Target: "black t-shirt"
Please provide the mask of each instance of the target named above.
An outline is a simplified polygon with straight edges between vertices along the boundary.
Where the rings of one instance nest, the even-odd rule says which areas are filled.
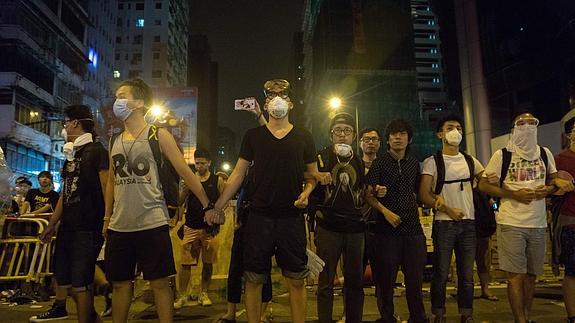
[[[196,229],[204,229],[210,227],[204,220],[204,216],[203,207],[200,201],[193,193],[189,192],[188,195],[188,200],[187,207],[185,215],[185,225],[191,228]],[[218,182],[219,177],[214,174],[210,174],[207,180],[201,183],[210,202],[215,203],[219,197]]]
[[[330,172],[332,175],[333,183],[329,185],[322,185],[318,184],[312,195],[311,202],[316,205],[311,208],[321,211],[317,216],[317,223],[324,228],[331,231],[352,233],[363,232],[365,229],[365,223],[362,212],[365,204],[364,198],[365,178],[363,161],[355,155],[350,158],[337,157],[333,150],[333,146],[329,146],[318,153],[317,158],[319,172]]]
[[[30,189],[27,194],[25,200],[30,204],[30,208],[29,212],[35,211],[43,207],[47,204],[51,204],[51,208],[45,212],[53,212],[56,206],[57,202],[59,198],[59,194],[51,189],[48,193],[42,193],[40,189]]]
[[[62,190],[63,200],[62,226],[61,230],[66,231],[101,231],[102,227],[105,208],[104,199],[99,176],[99,172],[109,168],[109,161],[107,152],[100,142],[93,142],[77,148],[74,160],[65,162],[62,174],[63,186]]]
[[[247,131],[243,139],[239,157],[245,160],[254,162],[253,171],[254,180],[253,185],[253,193],[250,208],[253,212],[261,213],[273,217],[286,217],[299,215],[301,211],[293,205],[302,191],[302,186],[304,178],[305,164],[315,163],[315,146],[311,134],[303,128],[294,126],[292,130],[281,139],[275,138],[266,126],[262,126]]]
[[[385,234],[405,236],[423,234],[419,218],[417,198],[416,195],[418,191],[420,178],[420,166],[418,161],[414,157],[407,155],[402,159],[397,161],[389,152],[385,152],[373,162],[367,175],[367,183],[372,186],[379,185],[387,186],[387,194],[382,198],[378,198],[381,204],[399,216],[402,222],[398,227],[394,228],[379,211],[371,210],[378,213],[373,215],[376,221],[374,231]]]

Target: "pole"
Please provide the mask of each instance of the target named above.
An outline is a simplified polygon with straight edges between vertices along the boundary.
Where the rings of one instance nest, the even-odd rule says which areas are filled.
[[[359,138],[359,134],[358,136],[360,130],[359,127],[359,123],[358,106],[356,102],[355,107],[355,119],[356,137],[356,146],[357,156],[358,156],[362,155],[360,153]]]

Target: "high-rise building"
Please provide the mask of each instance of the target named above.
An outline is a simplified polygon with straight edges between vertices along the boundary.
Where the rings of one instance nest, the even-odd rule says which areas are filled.
[[[58,183],[58,175],[63,162],[62,147],[64,143],[59,134],[61,128],[62,110],[65,105],[83,103],[84,78],[89,60],[88,51],[86,47],[86,35],[89,23],[89,17],[84,7],[76,0],[3,0],[0,4],[2,15],[0,22],[0,112],[0,143],[5,153],[8,164],[16,173],[29,176],[48,169],[57,175],[54,182]]]
[[[304,51],[305,100],[314,135],[322,144],[328,144],[328,127],[331,113],[328,103],[331,96],[339,96],[343,102],[342,110],[358,116],[358,128],[375,127],[384,129],[388,122],[396,118],[402,118],[411,122],[416,130],[412,150],[421,158],[435,150],[438,142],[434,136],[430,136],[431,125],[422,118],[417,91],[418,84],[414,51],[414,37],[410,2],[395,0],[354,0],[350,1],[320,0],[307,0],[304,7],[303,35]]]
[[[445,82],[439,28],[439,22],[428,0],[411,0],[415,57],[417,76],[417,89],[420,108],[424,119],[432,122],[437,120],[439,116],[449,107]]]
[[[116,28],[114,66],[113,75],[115,79],[120,80],[136,77],[142,78],[150,85],[156,87],[185,86],[187,81],[188,40],[189,30],[189,0],[119,0],[117,4],[117,18],[115,24]]]
[[[110,103],[110,99],[113,95],[112,88],[115,48],[116,30],[109,27],[115,25],[117,12],[117,0],[99,1],[80,0],[90,19],[90,23],[87,27],[86,42],[88,61],[87,69],[84,78],[85,82],[84,87],[84,96],[83,103],[90,106],[99,126],[102,126],[104,121],[100,112],[100,108],[105,105]]]
[[[213,153],[216,149],[217,136],[218,104],[218,63],[211,61],[211,51],[207,37],[204,35],[190,35],[188,42],[188,62],[187,85],[190,87],[197,87],[198,91],[197,116],[197,130],[198,146],[207,149]]]

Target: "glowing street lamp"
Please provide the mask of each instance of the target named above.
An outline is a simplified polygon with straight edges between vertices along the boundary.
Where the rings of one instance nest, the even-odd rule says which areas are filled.
[[[221,167],[223,171],[227,172],[231,170],[231,166],[229,162],[226,162],[222,163]]]
[[[337,109],[341,107],[342,105],[342,100],[338,97],[333,97],[329,99],[329,106],[333,109]]]

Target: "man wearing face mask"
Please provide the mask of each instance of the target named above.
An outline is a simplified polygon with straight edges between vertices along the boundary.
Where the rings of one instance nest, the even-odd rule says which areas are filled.
[[[104,194],[108,177],[108,158],[106,150],[100,142],[96,141],[93,116],[89,107],[82,105],[72,105],[64,110],[63,135],[70,150],[63,167],[62,178],[62,192],[49,223],[40,238],[45,242],[50,241],[59,222],[56,248],[54,254],[54,272],[58,286],[55,301],[51,309],[30,319],[31,323],[67,318],[66,305],[67,289],[72,292],[76,302],[79,322],[95,322],[100,320],[93,307],[93,292],[94,270],[97,258],[103,243],[101,234],[104,210]]]
[[[321,185],[314,190],[312,201],[318,211],[316,215],[315,241],[318,256],[325,261],[325,267],[319,276],[317,295],[317,307],[319,322],[332,322],[333,298],[333,285],[339,259],[343,256],[344,265],[345,293],[345,322],[362,322],[364,292],[363,287],[363,263],[365,223],[362,214],[362,208],[364,204],[364,190],[365,182],[363,161],[354,152],[351,146],[355,137],[355,119],[347,113],[339,113],[332,118],[330,126],[330,138],[333,144],[317,153],[317,164],[320,172],[316,178]]]
[[[433,241],[434,249],[433,274],[431,286],[431,293],[432,311],[435,316],[435,322],[445,322],[445,309],[446,287],[452,255],[455,251],[458,281],[457,288],[458,292],[457,298],[461,322],[473,322],[473,268],[475,259],[476,243],[475,216],[473,198],[473,181],[483,173],[483,167],[477,159],[460,151],[460,145],[462,138],[463,124],[459,116],[449,115],[440,120],[437,127],[437,136],[442,142],[442,151],[424,160],[420,189],[420,199],[427,205],[435,208],[435,216],[433,226]]]
[[[490,195],[501,198],[497,219],[497,238],[499,258],[499,268],[508,273],[508,297],[516,322],[522,323],[528,322],[534,291],[536,276],[543,273],[547,221],[546,214],[545,197],[559,189],[568,192],[573,190],[573,182],[558,178],[555,161],[549,149],[537,145],[537,127],[540,121],[530,113],[524,112],[514,117],[512,131],[507,147],[496,151],[489,161],[479,185],[480,189]]]
[[[289,121],[289,112],[293,107],[289,95],[290,85],[286,80],[275,79],[266,82],[264,86],[266,98],[264,109],[268,111],[269,120],[266,125],[248,130],[243,139],[238,161],[226,184],[224,191],[215,204],[216,214],[206,215],[207,224],[224,222],[222,209],[241,187],[252,160],[255,166],[250,170],[254,176],[248,219],[244,226],[244,260],[245,298],[248,322],[259,322],[261,311],[261,294],[262,286],[271,271],[271,257],[275,256],[277,263],[286,279],[290,299],[292,322],[305,322],[306,292],[304,280],[310,272],[307,267],[305,219],[300,211],[308,205],[308,198],[315,186],[315,180],[310,176],[304,177],[304,173],[316,174],[315,147],[311,134],[307,130],[292,125]],[[302,185],[305,181],[305,185],[302,191]]]
[[[388,150],[380,155],[373,163],[367,175],[367,201],[373,209],[375,220],[373,227],[373,235],[370,241],[372,268],[375,283],[378,308],[382,322],[395,322],[399,320],[394,313],[393,293],[398,271],[400,266],[405,278],[406,296],[409,311],[409,322],[423,323],[427,321],[422,292],[423,276],[426,259],[426,250],[425,237],[419,219],[417,198],[415,193],[419,185],[420,169],[418,160],[407,151],[413,137],[413,130],[411,125],[404,120],[398,119],[390,122],[385,131],[385,138]],[[372,188],[387,187],[387,193],[383,196],[374,196]]]
[[[172,135],[165,128],[153,128],[145,122],[145,114],[152,104],[152,92],[148,85],[140,79],[131,79],[121,83],[116,92],[116,100],[113,107],[114,115],[124,122],[124,130],[110,146],[110,159],[109,182],[106,192],[106,210],[104,218],[103,232],[106,237],[105,257],[107,264],[106,274],[113,287],[112,317],[115,322],[126,322],[132,297],[134,273],[137,265],[142,272],[144,279],[149,281],[153,292],[158,317],[161,322],[173,322],[173,295],[168,278],[176,273],[169,233],[169,216],[156,162],[151,146],[151,140],[157,140],[164,158],[171,164],[200,202],[203,212],[211,213],[213,208],[198,178],[188,166]]]

